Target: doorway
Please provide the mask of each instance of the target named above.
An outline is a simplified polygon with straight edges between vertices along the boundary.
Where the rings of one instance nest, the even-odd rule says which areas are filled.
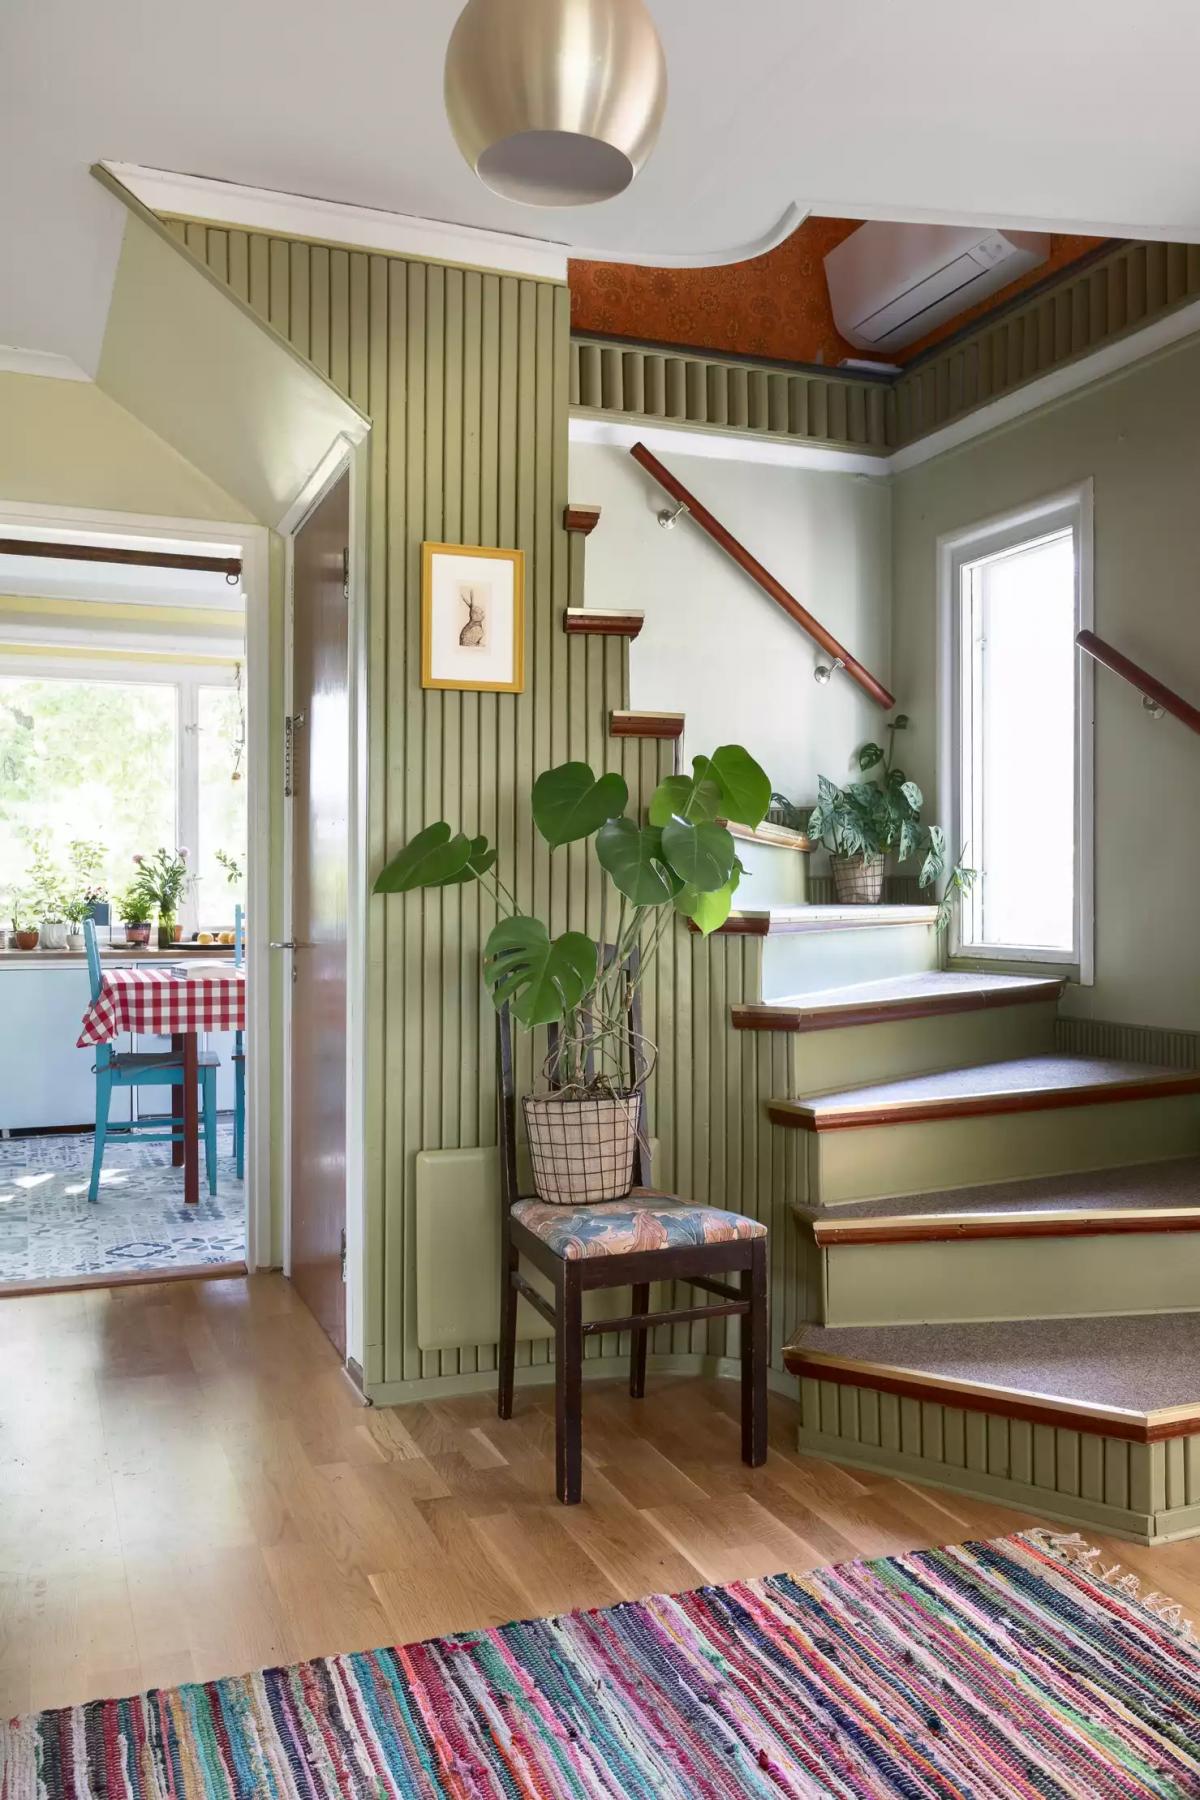
[[[346,1355],[347,1101],[347,956],[351,804],[350,583],[351,504],[349,470],[343,471],[300,524],[292,538],[291,707],[286,726],[291,855],[290,932],[280,947],[290,962],[290,1050],[289,1135],[290,1279],[341,1355]]]

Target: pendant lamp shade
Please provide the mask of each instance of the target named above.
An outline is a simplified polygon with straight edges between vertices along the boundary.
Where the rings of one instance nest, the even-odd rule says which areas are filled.
[[[577,206],[611,199],[630,185],[654,147],[665,108],[667,84],[663,47],[643,0],[468,0],[451,35],[445,66],[445,102],[451,128],[464,157],[487,187],[507,198],[539,206]]]

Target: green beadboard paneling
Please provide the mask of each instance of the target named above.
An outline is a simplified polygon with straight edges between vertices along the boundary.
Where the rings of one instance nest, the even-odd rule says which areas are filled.
[[[526,798],[538,771],[569,756],[623,772],[638,805],[672,766],[674,745],[608,737],[608,713],[628,707],[628,643],[562,633],[562,608],[582,599],[584,540],[566,532],[568,407],[581,362],[570,342],[567,289],[550,283],[240,231],[171,222],[188,247],[369,414],[369,844],[373,869],[428,820],[442,815],[492,837],[523,901],[548,915],[552,927],[601,928],[599,871],[583,845],[551,856],[531,831]],[[414,1156],[422,1150],[487,1146],[496,1142],[494,1019],[480,985],[480,943],[493,915],[475,889],[371,904],[369,930],[366,1374],[374,1384],[481,1377],[495,1368],[494,1344],[421,1352],[416,1341]],[[653,1127],[663,1146],[655,1178],[697,1198],[760,1215],[772,1227],[772,1339],[775,1350],[814,1306],[816,1258],[792,1227],[788,1201],[803,1171],[802,1148],[768,1126],[763,1103],[786,1082],[786,1045],[731,1030],[728,1007],[758,995],[761,946],[735,936],[702,940],[679,927],[646,983],[647,1024],[659,1032],[660,1059],[652,1097]],[[527,559],[527,693],[518,696],[424,692],[419,685],[420,543],[427,538],[523,548]],[[785,402],[778,386],[724,374],[705,390],[747,428]],[[728,1354],[736,1348],[736,1327],[687,1325],[656,1332],[655,1354]],[[680,375],[666,359],[643,379],[643,394],[679,394]],[[545,1366],[550,1347],[541,1341],[520,1346],[521,1367]],[[533,1048],[519,1040],[517,1080],[532,1082]],[[617,1354],[617,1340],[598,1334],[586,1347],[595,1359]],[[598,374],[614,392],[617,376],[606,356]]]

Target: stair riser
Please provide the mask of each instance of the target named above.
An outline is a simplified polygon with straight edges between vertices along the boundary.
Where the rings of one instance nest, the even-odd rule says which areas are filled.
[[[744,871],[739,887],[738,904],[755,910],[802,905],[808,902],[808,856],[791,847],[755,842],[739,836],[735,847]]]
[[[768,1001],[804,992],[938,968],[939,964],[939,937],[932,925],[919,923],[834,930],[772,933],[763,941],[762,999]]]
[[[820,1251],[824,1280],[824,1324],[834,1326],[970,1322],[1200,1310],[1200,1232],[990,1239],[914,1244],[838,1245]]]
[[[790,1066],[788,1097],[801,1098],[891,1079],[1053,1051],[1056,1004],[1051,1002],[988,1008],[977,1011],[789,1034]]]
[[[806,1134],[808,1194],[793,1196],[802,1203],[826,1206],[1025,1178],[1164,1160],[1200,1152],[1200,1107],[1194,1094],[1180,1096],[1034,1111],[891,1124]]]

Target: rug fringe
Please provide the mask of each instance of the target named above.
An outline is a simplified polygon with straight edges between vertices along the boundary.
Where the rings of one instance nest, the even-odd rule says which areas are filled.
[[[1116,1562],[1105,1569],[1103,1565],[1104,1552],[1097,1546],[1090,1545],[1079,1533],[1059,1533],[1046,1528],[1038,1528],[1023,1534],[1048,1554],[1074,1567],[1080,1567],[1097,1583],[1108,1587],[1137,1604],[1187,1643],[1199,1643],[1195,1625],[1181,1604],[1154,1590],[1142,1592],[1142,1579]]]

